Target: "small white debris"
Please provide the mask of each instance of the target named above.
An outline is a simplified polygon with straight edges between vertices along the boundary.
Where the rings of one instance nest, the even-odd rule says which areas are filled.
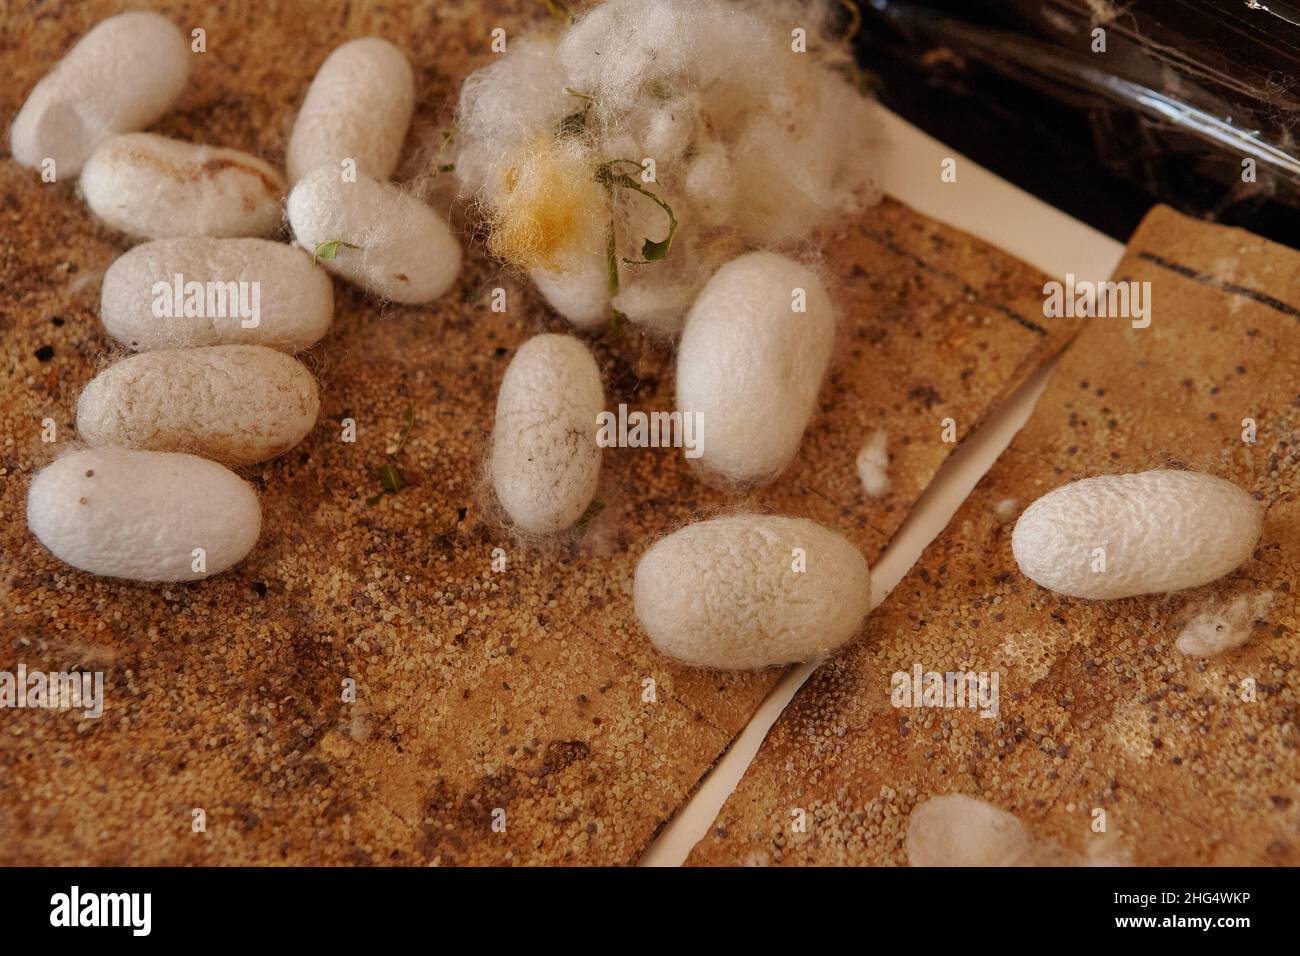
[[[877,430],[862,447],[857,456],[856,463],[858,474],[865,492],[870,497],[877,498],[887,494],[890,488],[890,479],[888,473],[889,457],[887,449],[888,436],[884,430]]]
[[[1207,608],[1194,615],[1182,629],[1175,643],[1176,649],[1187,656],[1198,657],[1212,657],[1241,646],[1249,641],[1255,620],[1262,618],[1273,604],[1274,596],[1271,591],[1258,594],[1242,594],[1228,603]]]
[[[909,817],[905,845],[910,866],[985,866],[989,867],[1027,865],[1032,861],[1034,850],[1032,837],[1016,817],[984,801],[958,794],[949,794],[931,798],[917,807]]]

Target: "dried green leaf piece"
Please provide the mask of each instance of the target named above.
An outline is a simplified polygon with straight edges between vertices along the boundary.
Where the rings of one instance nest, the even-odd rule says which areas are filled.
[[[608,293],[611,299],[619,293],[620,283],[613,222],[611,222],[607,237],[606,251],[607,267]]]
[[[397,493],[405,485],[405,481],[400,472],[393,463],[389,462],[377,469],[378,477],[385,492],[392,494]]]
[[[545,0],[545,4],[553,17],[560,22],[571,23],[575,18],[573,14],[562,0]]]
[[[849,18],[849,24],[842,39],[845,41],[851,42],[856,36],[861,28],[862,20],[862,16],[858,4],[852,0],[840,0],[840,5],[847,11]]]
[[[392,494],[396,493],[406,486],[406,481],[392,459],[402,451],[413,426],[414,420],[413,406],[408,405],[403,413],[404,426],[392,451],[387,462],[376,469],[381,485],[385,492]],[[369,498],[367,503],[373,503]]]
[[[575,524],[575,528],[581,530],[586,528],[605,508],[605,503],[599,499],[593,499],[583,514]]]
[[[611,335],[616,336],[620,335],[624,328],[627,318],[625,314],[616,308],[611,307],[611,313],[609,327]]]
[[[330,261],[335,259],[340,247],[356,250],[360,250],[361,246],[342,240],[329,240],[316,246],[313,256],[313,265],[319,260]]]
[[[668,217],[669,225],[668,231],[664,239],[658,241],[647,238],[642,242],[642,260],[624,259],[628,264],[643,264],[663,260],[669,252],[673,238],[678,227],[678,222],[670,205],[659,196],[646,189],[635,179],[625,173],[616,172],[613,167],[619,164],[630,164],[640,169],[642,165],[633,160],[614,160],[597,167],[596,180],[608,188],[615,186],[630,189],[647,197],[661,207]]]

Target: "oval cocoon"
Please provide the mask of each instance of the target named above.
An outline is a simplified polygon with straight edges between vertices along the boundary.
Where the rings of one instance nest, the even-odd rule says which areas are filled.
[[[329,274],[312,264],[311,256],[295,246],[263,239],[228,239],[194,237],[156,240],[135,246],[117,259],[108,268],[102,280],[101,317],[107,332],[128,348],[138,351],[229,344],[257,344],[293,352],[309,347],[325,335],[333,320],[333,294]],[[203,287],[201,299],[193,299],[185,287],[195,282]],[[172,314],[157,314],[162,300],[170,301]],[[255,305],[250,319],[235,305]],[[181,284],[180,296],[176,291],[177,276]],[[188,307],[201,300],[201,308]]]
[[[108,137],[145,128],[165,113],[182,92],[189,74],[189,44],[171,20],[153,12],[129,12],[104,19],[82,38],[50,72],[38,82],[14,120],[10,133],[12,155],[22,165],[37,169],[47,157],[54,160],[56,177],[75,176],[93,151]]]
[[[260,346],[230,345],[196,349],[158,350],[127,357],[100,373],[82,390],[77,409],[77,430],[88,446],[117,445],[138,449],[190,452],[237,466],[271,459],[299,443],[315,425],[319,407],[317,382],[303,365],[287,354]]]
[[[163,238],[186,236],[267,236],[276,232],[282,219],[280,207],[285,189],[284,179],[273,167],[252,155],[231,149],[194,144],[146,133],[132,133],[111,138],[95,151],[82,170],[80,183],[83,196],[93,212],[111,226],[136,237]]]
[[[932,798],[917,806],[909,818],[905,842],[909,865],[915,867],[943,866],[986,867],[1030,865],[1033,855],[1033,841],[1026,829],[1016,817],[987,802],[958,794],[950,794]]]
[[[253,487],[223,466],[192,455],[111,448],[70,451],[39,472],[33,479],[27,497],[28,528],[57,558],[74,567],[98,575],[150,582],[197,580],[228,569],[252,550],[260,532],[261,510]],[[194,570],[200,559],[204,570]]]
[[[1231,482],[1203,473],[1157,469],[1141,473],[1088,478],[1057,488],[1032,503],[1019,518],[1012,536],[1013,554],[1023,573],[1037,584],[1063,594],[1090,599],[1112,599],[1150,593],[1162,593],[1200,586],[1228,574],[1251,556],[1262,531],[1263,510],[1251,495]]]
[[[521,346],[508,366],[498,396],[489,470],[497,497],[516,526],[531,534],[547,534],[568,528],[581,517],[592,500],[598,484],[601,450],[596,441],[597,418],[605,401],[598,368],[589,350],[574,337],[552,334],[534,336]]]
[[[326,243],[348,243],[359,248],[337,247],[333,259],[321,261],[331,272],[379,296],[399,303],[416,304],[428,302],[445,292],[455,280],[461,263],[460,247],[447,224],[430,207],[392,184],[382,183],[359,173],[355,182],[344,182],[337,170],[322,166],[304,177],[291,191],[288,202],[288,217],[297,241],[310,253]]]
[[[691,665],[725,669],[751,669],[806,660],[836,649],[857,634],[871,605],[869,566],[856,547],[842,536],[808,519],[740,513],[691,524],[656,542],[640,559],[634,577],[634,599],[636,614],[653,644],[664,654]]]
[[[548,304],[576,327],[586,330],[594,330],[608,323],[610,316],[609,279],[608,268],[602,255],[601,260],[581,269],[566,273],[558,273],[537,269],[528,274]]]
[[[414,108],[416,80],[405,54],[390,42],[377,37],[367,37],[343,43],[328,56],[313,79],[295,123],[287,148],[286,164],[291,183],[325,164],[340,173],[343,159],[354,159],[357,170],[377,180],[388,180],[396,167]]]
[[[720,268],[703,288],[688,314],[679,348],[676,376],[677,407],[685,414],[702,412],[706,438],[699,463],[708,471],[737,484],[765,483],[776,477],[794,458],[813,409],[833,349],[834,319],[830,299],[815,273],[796,261],[767,251],[743,255]],[[794,311],[800,303],[806,311]]]

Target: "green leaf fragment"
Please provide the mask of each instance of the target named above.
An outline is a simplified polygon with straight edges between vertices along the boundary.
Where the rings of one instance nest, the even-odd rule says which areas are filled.
[[[626,314],[615,308],[611,307],[611,313],[609,325],[611,335],[616,336],[621,334],[627,319]]]
[[[852,0],[840,0],[840,5],[847,11],[849,18],[849,24],[842,39],[845,41],[852,41],[858,33],[862,24],[862,16],[858,4]]]
[[[315,248],[313,256],[313,265],[319,260],[330,261],[335,259],[341,247],[360,251],[361,246],[342,240],[330,240],[319,244]]]
[[[613,222],[611,222],[607,238],[606,248],[608,293],[611,299],[619,293],[620,283]]]
[[[393,463],[389,462],[377,469],[379,480],[385,492],[395,494],[405,486],[405,481],[400,472]]]
[[[583,514],[576,523],[575,527],[580,530],[584,529],[605,509],[605,503],[599,499],[593,499]]]
[[[662,208],[668,217],[669,227],[666,236],[661,240],[654,240],[647,238],[643,241],[640,260],[629,259],[625,257],[624,261],[630,264],[644,264],[666,259],[679,223],[670,205],[660,197],[647,189],[635,179],[625,173],[615,172],[613,168],[616,164],[624,163],[633,165],[640,169],[642,165],[632,160],[614,160],[597,168],[596,180],[607,188],[617,186],[632,190],[650,199]]]
[[[399,435],[397,443],[389,456],[389,461],[375,469],[384,492],[394,494],[401,490],[406,485],[406,481],[392,460],[403,449],[414,423],[414,413],[412,405],[408,405],[403,413],[404,426]],[[376,496],[367,500],[367,504],[375,504],[382,496]]]

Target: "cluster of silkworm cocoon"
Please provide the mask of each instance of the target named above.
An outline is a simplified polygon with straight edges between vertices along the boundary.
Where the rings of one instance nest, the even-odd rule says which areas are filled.
[[[665,334],[678,332],[691,302],[720,265],[748,248],[795,249],[833,218],[863,210],[878,198],[873,179],[875,148],[867,103],[829,57],[842,54],[829,42],[815,53],[801,50],[798,33],[818,32],[819,6],[692,0],[608,0],[563,29],[514,39],[500,60],[468,77],[461,91],[454,135],[456,172],[463,195],[474,202],[485,223],[490,251],[525,271],[552,307],[581,329],[599,327],[615,313]]]
[[[578,328],[595,332],[617,315],[677,341],[676,413],[706,425],[695,463],[704,479],[724,486],[750,488],[774,481],[794,459],[816,405],[832,352],[836,326],[832,302],[817,271],[800,260],[818,228],[874,203],[872,125],[865,100],[840,72],[792,44],[792,28],[809,17],[774,17],[772,5],[666,0],[610,0],[556,33],[517,38],[502,59],[468,78],[461,92],[454,135],[456,177],[482,219],[490,252],[525,271],[548,303]],[[652,545],[638,561],[633,599],[642,626],[659,651],[689,664],[717,668],[756,669],[825,654],[856,634],[870,604],[870,570],[858,550],[840,534],[804,519],[742,512],[690,524]],[[555,534],[581,521],[598,488],[601,455],[594,427],[605,403],[598,364],[578,337],[545,333],[526,342],[512,359],[499,390],[489,470],[497,500],[513,526],[529,535]]]
[[[460,247],[443,218],[412,194],[390,183],[414,109],[415,81],[405,55],[389,42],[371,37],[345,43],[326,59],[306,95],[287,148],[288,180],[268,162],[236,150],[183,142],[142,131],[182,96],[188,74],[189,45],[173,23],[154,13],[128,13],[103,20],[35,87],[11,128],[12,155],[24,164],[60,175],[77,173],[85,203],[104,223],[130,237],[147,240],[114,260],[102,279],[101,316],[106,332],[131,353],[96,376],[80,394],[75,418],[82,447],[64,454],[33,477],[26,513],[31,531],[57,558],[90,573],[143,581],[192,581],[226,570],[247,556],[259,538],[262,511],[253,486],[231,469],[273,459],[302,441],[316,424],[320,400],[316,379],[293,355],[314,345],[331,327],[334,303],[329,270],[387,301],[425,303],[447,291],[460,269]],[[297,244],[275,241],[286,214]]]
[[[863,102],[841,76],[813,58],[789,55],[788,23],[753,5],[611,0],[558,33],[517,40],[506,57],[467,79],[458,104],[456,174],[483,217],[490,250],[526,271],[550,305],[581,329],[596,329],[617,315],[677,339],[676,414],[701,416],[704,438],[694,465],[707,480],[746,489],[772,482],[794,459],[814,411],[835,343],[834,306],[816,271],[789,252],[832,218],[862,210],[872,199],[870,125]],[[685,526],[649,547],[639,560],[632,589],[636,615],[659,651],[689,664],[718,668],[757,668],[817,657],[857,634],[870,606],[870,571],[856,548],[838,533],[800,518],[734,513]],[[1013,534],[1013,553],[1028,577],[1064,594],[1107,599],[1195,587],[1225,575],[1249,557],[1260,535],[1261,512],[1250,495],[1223,479],[1190,473],[1157,472],[1084,481],[1050,494],[1026,510]],[[519,349],[501,385],[489,468],[498,500],[516,527],[530,534],[554,534],[581,520],[597,491],[601,455],[591,422],[604,405],[599,368],[576,337],[543,334]],[[869,436],[854,462],[869,498],[889,493],[887,435],[882,429]],[[1093,573],[1086,560],[1093,544],[1109,552],[1109,573]]]
[[[261,519],[257,495],[231,468],[268,460],[303,440],[317,421],[316,380],[293,356],[327,334],[334,308],[329,272],[391,302],[424,304],[449,289],[461,266],[461,247],[444,219],[413,192],[392,182],[415,104],[415,75],[402,52],[378,37],[349,41],[328,55],[307,92],[286,150],[287,176],[255,156],[142,132],[182,95],[188,71],[186,42],[175,26],[156,14],[128,13],[101,22],[36,86],[11,128],[12,155],[26,165],[76,174],[89,208],[109,226],[146,242],[125,253],[104,273],[103,326],[132,355],[109,367],[84,388],[76,414],[83,448],[63,455],[33,478],[28,497],[29,528],[61,560],[92,573],[149,581],[192,580],[224,570],[243,558],[257,542]],[[512,39],[507,53],[465,81],[451,138],[460,190],[474,205],[491,253],[525,271],[552,308],[589,333],[620,316],[677,341],[676,413],[703,423],[694,463],[702,479],[747,490],[773,482],[796,458],[834,351],[836,324],[832,298],[807,257],[821,228],[874,202],[872,125],[866,103],[830,57],[809,55],[791,40],[809,9],[716,0],[609,0],[560,30]],[[631,597],[643,628],[658,650],[690,665],[757,669],[824,655],[857,635],[871,605],[870,569],[855,545],[833,530],[802,518],[736,512],[689,524],[646,548],[636,568]],[[1194,473],[1160,471],[1083,480],[1047,494],[1023,513],[1013,533],[1013,554],[1028,578],[1065,595],[1105,599],[1197,587],[1226,574],[1249,558],[1261,534],[1262,512],[1252,496],[1224,480]],[[577,336],[543,333],[518,348],[501,381],[487,466],[495,496],[511,525],[527,536],[555,535],[582,522],[598,489],[602,451],[596,429],[605,404],[600,367]],[[182,278],[203,288],[258,288],[258,317],[156,311],[157,295]],[[889,493],[887,434],[877,430],[854,463],[869,497]],[[1180,647],[1205,655],[1213,614],[1193,620]],[[286,216],[296,244],[273,240]]]

